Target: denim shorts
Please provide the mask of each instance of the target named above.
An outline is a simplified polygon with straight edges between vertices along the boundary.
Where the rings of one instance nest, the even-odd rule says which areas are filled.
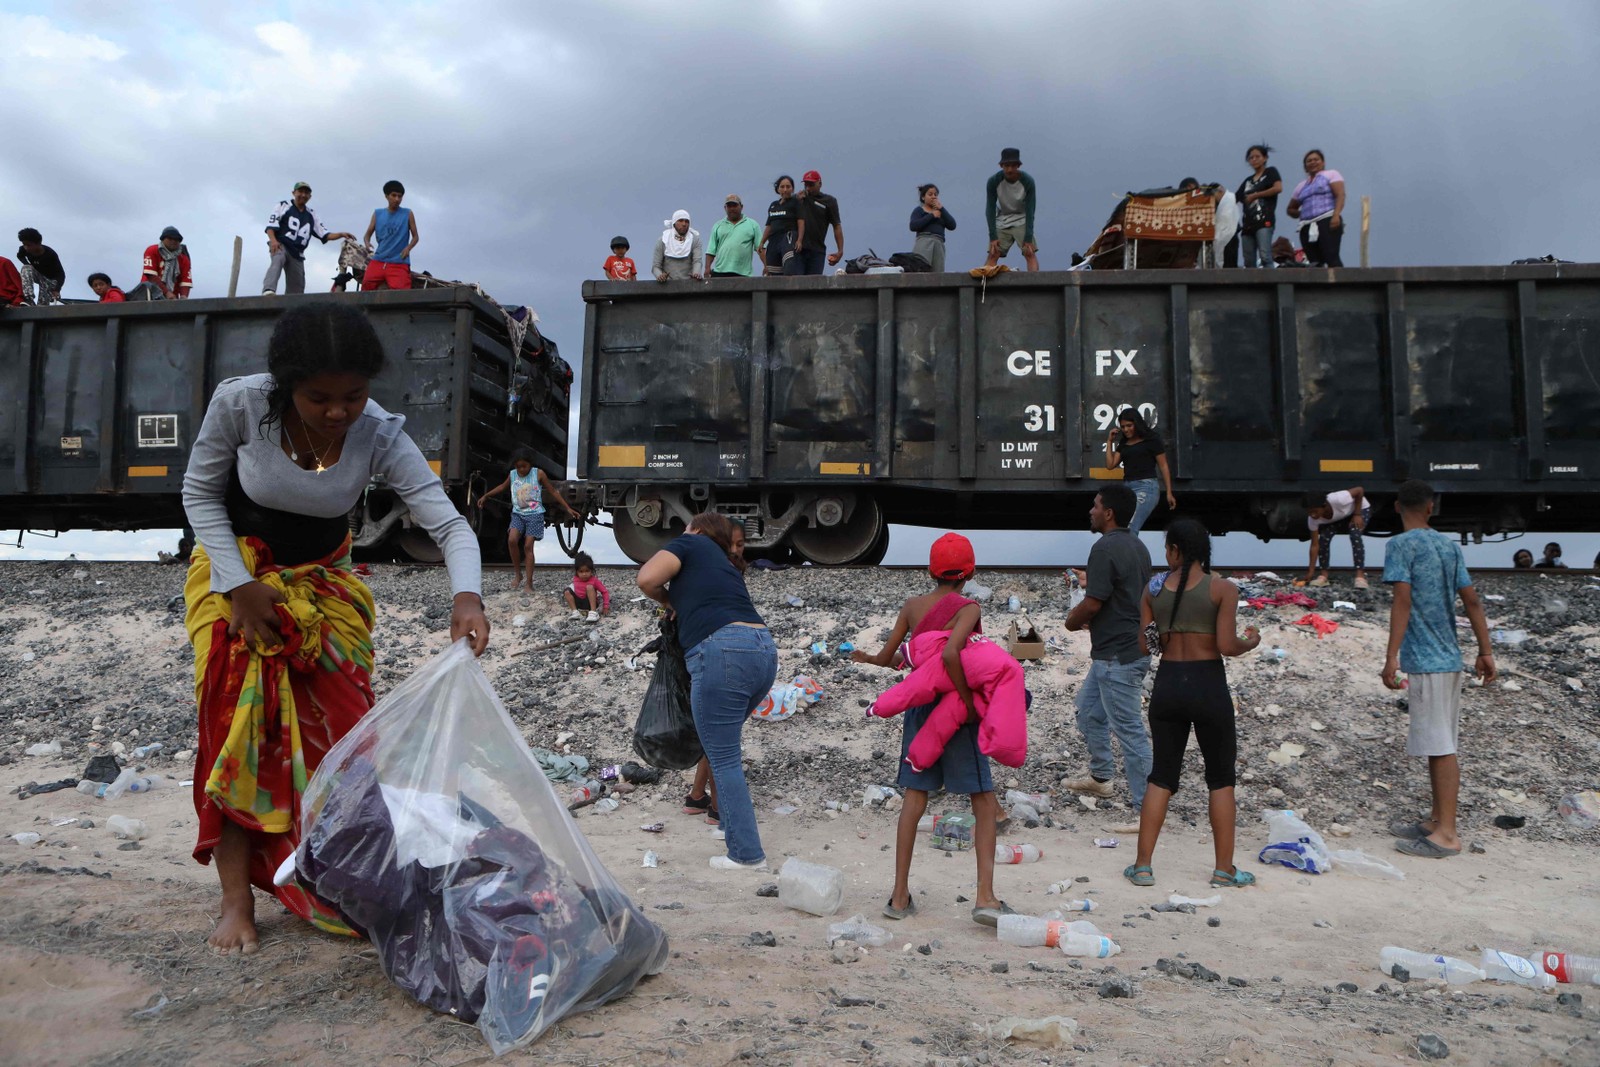
[[[542,510],[534,513],[524,514],[512,512],[509,529],[520,534],[525,537],[529,537],[536,541],[542,540],[545,528],[545,514]]]
[[[933,792],[942,789],[951,794],[973,794],[993,791],[990,760],[979,751],[976,724],[969,723],[961,727],[951,738],[937,764],[922,771],[916,771],[906,762],[911,742],[928,718],[935,705],[929,704],[907,710],[903,715],[903,738],[897,783],[901,788]]]

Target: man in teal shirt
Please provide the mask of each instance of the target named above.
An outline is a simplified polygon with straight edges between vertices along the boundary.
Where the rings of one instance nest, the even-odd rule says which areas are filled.
[[[706,251],[705,272],[710,277],[749,277],[752,273],[752,259],[761,239],[761,227],[742,214],[742,200],[737,194],[729,194],[725,201],[726,218],[713,227]]]

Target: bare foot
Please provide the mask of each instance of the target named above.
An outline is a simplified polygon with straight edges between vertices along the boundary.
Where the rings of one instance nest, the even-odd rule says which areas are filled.
[[[522,581],[520,575],[515,577],[510,590],[514,592],[520,588],[522,584]]]
[[[220,955],[230,955],[237,951],[243,955],[251,955],[259,950],[258,934],[254,922],[254,901],[252,896],[241,902],[231,903],[225,900],[218,923],[208,938],[208,944],[214,953]]]

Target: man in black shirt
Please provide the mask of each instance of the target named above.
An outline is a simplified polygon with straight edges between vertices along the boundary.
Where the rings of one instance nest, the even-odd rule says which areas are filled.
[[[60,302],[60,291],[66,280],[65,270],[56,252],[42,243],[42,235],[35,228],[24,228],[18,231],[20,246],[18,251],[24,303],[32,303],[42,306]]]
[[[1101,535],[1089,554],[1084,600],[1069,613],[1065,626],[1074,632],[1088,627],[1091,635],[1091,664],[1076,699],[1077,721],[1090,755],[1090,775],[1061,783],[1069,790],[1096,797],[1111,797],[1116,766],[1110,739],[1114,732],[1120,744],[1133,815],[1128,825],[1114,827],[1114,832],[1135,833],[1153,757],[1141,710],[1143,683],[1150,661],[1139,645],[1141,596],[1152,570],[1149,554],[1139,539],[1122,524],[1136,509],[1135,493],[1126,486],[1112,483],[1100,488],[1090,513],[1091,530]]]
[[[821,174],[813,169],[803,174],[803,190],[800,195],[805,224],[801,246],[787,264],[786,274],[820,275],[824,273],[824,260],[829,265],[836,265],[843,259],[843,235],[837,198],[821,191]],[[834,235],[837,251],[825,256],[826,237],[830,226]]]

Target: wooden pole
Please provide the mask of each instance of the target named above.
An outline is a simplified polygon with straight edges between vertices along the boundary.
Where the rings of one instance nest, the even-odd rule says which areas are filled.
[[[245,237],[234,237],[234,273],[227,278],[227,296],[231,299],[238,295],[238,264],[245,256]],[[1362,236],[1362,266],[1366,267],[1366,238]]]
[[[1369,266],[1370,197],[1364,194],[1361,199],[1360,261],[1360,265],[1364,268]]]

